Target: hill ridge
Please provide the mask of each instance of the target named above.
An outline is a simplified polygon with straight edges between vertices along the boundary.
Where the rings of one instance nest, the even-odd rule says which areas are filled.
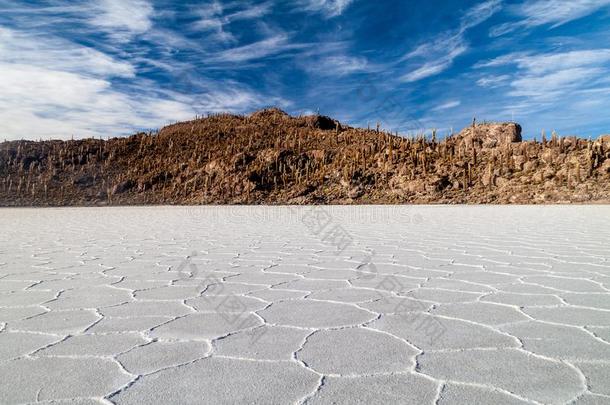
[[[166,126],[155,134],[141,133],[122,138],[57,141],[13,141],[0,143],[0,206],[119,205],[148,204],[289,204],[496,203],[579,203],[610,202],[610,140],[603,138],[593,141],[572,137],[522,141],[520,125],[513,123],[476,123],[445,139],[430,137],[403,138],[378,129],[351,128],[329,117],[317,115],[293,117],[274,107],[247,115],[219,114]]]

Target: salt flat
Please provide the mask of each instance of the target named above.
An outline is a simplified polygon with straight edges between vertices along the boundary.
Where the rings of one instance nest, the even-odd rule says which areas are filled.
[[[193,403],[278,403],[347,404],[394,403],[417,404],[483,403],[488,404],[563,403],[610,404],[610,206],[491,207],[422,207],[193,207],[46,209],[4,209],[0,215],[0,403]]]

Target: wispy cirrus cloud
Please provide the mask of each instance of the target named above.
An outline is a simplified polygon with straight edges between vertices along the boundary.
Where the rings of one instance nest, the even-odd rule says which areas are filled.
[[[154,10],[153,5],[147,0],[97,0],[90,3],[85,10],[89,13],[88,23],[93,26],[105,31],[111,36],[116,39],[124,41],[130,40],[133,36],[141,34],[151,29]]]
[[[43,29],[58,32],[64,31],[73,33],[102,34],[119,43],[125,43],[131,41],[136,37],[149,31],[153,26],[155,11],[153,5],[150,0],[85,0],[77,2],[66,0],[42,0],[33,4],[17,0],[0,0],[0,22],[2,13],[11,24],[17,26],[22,30],[29,29],[39,31]]]
[[[226,28],[235,22],[259,19],[267,15],[271,12],[273,4],[269,1],[259,4],[252,4],[248,2],[230,3],[222,3],[218,1],[214,1],[210,3],[202,5],[193,12],[201,18],[190,26],[193,30],[205,32],[213,34],[212,39],[222,42],[237,42],[237,40],[232,32]]]
[[[92,76],[135,77],[135,68],[131,63],[117,60],[93,48],[73,45],[70,41],[42,34],[28,33],[0,27],[0,62],[4,64],[18,64],[58,71],[74,73],[82,72]]]
[[[19,139],[25,137],[57,138],[97,136],[115,136],[141,129],[156,128],[170,121],[191,119],[194,115],[209,112],[232,111],[243,112],[271,103],[287,105],[286,101],[280,98],[262,94],[246,85],[228,80],[213,81],[199,78],[198,86],[187,93],[157,89],[146,80],[138,77],[136,66],[98,51],[58,37],[24,32],[7,28],[0,28],[0,120],[3,124],[0,136],[9,139]]]
[[[569,22],[583,18],[595,12],[600,9],[610,5],[610,0],[536,0],[534,1],[526,1],[517,6],[512,8],[513,14],[522,19],[518,21],[506,23],[495,26],[490,31],[490,36],[495,37],[504,35],[519,30],[531,28],[544,25],[549,25],[553,28],[563,25]]]
[[[381,70],[382,68],[371,63],[367,58],[358,56],[352,56],[345,54],[341,55],[322,55],[313,62],[309,57],[303,64],[303,69],[310,73],[320,76],[331,77],[341,77],[359,73],[371,73]]]
[[[459,100],[453,100],[446,102],[433,108],[432,107],[432,111],[436,111],[435,112],[447,110],[455,108],[461,105],[461,101]]]
[[[499,82],[510,84],[511,89],[508,94],[513,97],[525,97],[534,102],[545,102],[570,94],[597,87],[601,83],[607,83],[610,72],[610,49],[593,49],[591,50],[584,50],[538,54],[534,53],[512,53],[487,61],[478,63],[474,68],[500,68],[513,65],[517,68],[512,75],[504,74],[487,79],[483,77],[477,83],[482,86]]]
[[[321,13],[327,18],[335,17],[340,15],[352,4],[354,0],[295,0],[297,7],[304,10],[312,12]]]
[[[285,33],[279,33],[249,44],[231,48],[218,52],[210,57],[208,61],[214,63],[244,63],[259,60],[268,57],[281,54],[285,57],[289,51],[301,50],[310,47],[312,45],[292,42],[289,35]]]
[[[473,7],[465,12],[461,18],[459,27],[455,30],[442,33],[428,42],[419,46],[412,51],[405,55],[402,59],[404,61],[424,59],[424,64],[416,68],[401,76],[400,80],[404,82],[415,82],[441,73],[453,65],[454,60],[468,50],[468,44],[465,35],[468,30],[478,25],[487,20],[502,8],[502,0],[488,0]]]
[[[478,86],[486,88],[495,88],[503,85],[507,83],[511,79],[511,75],[488,75],[477,79],[476,83]]]

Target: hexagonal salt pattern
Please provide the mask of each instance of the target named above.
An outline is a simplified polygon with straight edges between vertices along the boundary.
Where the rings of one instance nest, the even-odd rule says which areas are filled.
[[[0,403],[138,404],[143,403],[188,404],[210,403],[303,404],[441,404],[472,403],[517,404],[610,404],[610,207],[389,207],[170,207],[24,210],[15,208],[0,211]]]

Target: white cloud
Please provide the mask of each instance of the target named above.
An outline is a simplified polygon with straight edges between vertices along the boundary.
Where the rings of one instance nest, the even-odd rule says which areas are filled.
[[[438,41],[431,44],[422,45],[408,55],[408,59],[418,55],[430,57],[430,55],[437,55],[436,59],[425,63],[424,65],[402,76],[400,80],[404,82],[413,82],[442,73],[452,65],[455,58],[466,52],[468,49],[461,36],[457,36],[448,41]]]
[[[446,70],[451,65],[452,61],[447,60],[439,62],[431,62],[427,63],[419,68],[401,76],[400,80],[408,83],[418,81],[424,79],[428,77],[434,76]]]
[[[432,111],[442,111],[450,109],[457,107],[461,105],[461,101],[459,100],[452,100],[454,101],[449,101],[438,106],[432,109]]]
[[[377,68],[371,65],[367,59],[363,57],[359,57],[344,55],[335,55],[331,56],[323,57],[313,63],[311,60],[307,60],[303,67],[309,72],[324,76],[343,76],[355,73],[366,72],[370,72],[376,70]]]
[[[495,68],[514,64],[517,68],[516,73],[511,76],[505,74],[499,76],[483,77],[476,83],[482,86],[493,85],[499,82],[503,83],[512,79],[509,85],[513,88],[508,95],[519,97],[525,97],[541,101],[548,101],[559,96],[586,89],[595,86],[597,82],[603,82],[609,73],[610,49],[595,49],[555,53],[539,54],[511,53],[489,61],[477,64],[476,68]]]
[[[284,100],[265,97],[244,85],[232,82],[203,82],[203,90],[188,95],[172,92],[159,93],[150,88],[148,82],[138,79],[134,67],[100,52],[55,37],[35,35],[3,28],[0,32],[0,120],[3,124],[0,136],[8,139],[35,138],[60,138],[96,136],[116,136],[130,133],[138,129],[156,128],[166,124],[170,120],[182,120],[192,118],[196,113],[227,111],[242,112],[269,103],[286,104]],[[122,85],[115,84],[115,79],[120,79]]]
[[[489,34],[493,37],[500,36],[517,30],[526,29],[543,25],[549,25],[554,28],[589,15],[602,8],[610,5],[610,0],[537,0],[533,1],[526,1],[514,8],[514,14],[522,18],[520,21],[501,24],[491,29]]]
[[[236,42],[237,40],[233,34],[226,28],[229,24],[239,21],[255,20],[259,19],[270,13],[272,6],[272,2],[267,2],[260,4],[253,4],[246,2],[223,4],[218,1],[214,1],[211,3],[203,6],[194,12],[201,18],[192,25],[193,30],[207,32],[212,34],[212,39],[222,42]],[[236,4],[238,4],[238,8],[234,9]]]
[[[486,76],[481,78],[476,81],[477,85],[481,87],[492,88],[498,87],[503,85],[507,83],[511,79],[510,75],[492,75]]]
[[[70,72],[84,72],[90,75],[104,75],[122,77],[135,77],[135,69],[130,63],[115,60],[107,55],[94,49],[82,46],[76,46],[68,41],[44,35],[27,34],[17,31],[0,27],[0,59],[3,63],[20,64],[40,67],[50,70]]]
[[[152,28],[152,19],[154,10],[152,4],[146,0],[95,0],[90,6],[92,10],[88,23],[93,26],[101,29],[110,34],[113,38],[126,41],[131,39],[133,36],[145,33]]]
[[[79,1],[59,0],[32,2],[4,2],[0,1],[0,12],[10,16],[10,25],[24,30],[28,29],[39,31],[43,28],[50,27],[54,29],[61,28],[72,29],[76,26],[85,33],[104,33],[117,42],[128,42],[138,35],[144,34],[153,28],[153,19],[156,13],[150,0],[83,0]]]
[[[461,24],[460,31],[463,32],[484,22],[502,9],[503,5],[501,0],[488,0],[473,7],[464,14],[461,19]]]
[[[340,15],[349,7],[353,0],[297,0],[299,7],[308,11],[318,12],[324,14],[327,18],[331,18]]]
[[[283,52],[301,49],[308,47],[308,45],[304,44],[290,43],[288,35],[282,33],[274,35],[264,39],[250,44],[232,48],[219,52],[209,58],[208,62],[232,63],[252,61],[279,54]]]
[[[513,81],[511,85],[513,89],[509,94],[513,96],[522,96],[541,99],[552,99],[573,90],[578,90],[590,80],[597,77],[604,72],[601,68],[571,68],[569,69],[564,69],[540,75],[534,74],[529,74]]]
[[[473,7],[466,12],[460,19],[460,25],[457,30],[442,33],[428,42],[419,46],[404,56],[400,61],[424,59],[424,64],[401,76],[400,80],[404,82],[413,82],[437,75],[450,68],[457,57],[465,53],[468,49],[468,44],[465,37],[467,31],[487,20],[502,8],[502,4],[501,0],[488,0]]]

